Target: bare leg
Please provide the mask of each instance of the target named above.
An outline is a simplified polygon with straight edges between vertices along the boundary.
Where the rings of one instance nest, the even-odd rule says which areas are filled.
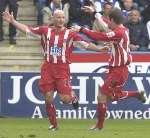
[[[72,103],[72,104],[75,110],[76,109],[77,109],[79,105],[78,103],[78,99],[74,92],[75,91],[71,91],[71,95],[61,94],[59,94],[60,98],[63,103]]]

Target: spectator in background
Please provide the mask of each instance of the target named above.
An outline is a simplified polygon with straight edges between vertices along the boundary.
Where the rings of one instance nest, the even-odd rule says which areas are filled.
[[[111,5],[116,8],[120,9],[120,5],[118,1],[119,0],[93,0],[96,8],[96,12],[102,12],[103,11],[103,7],[105,3],[109,2],[113,4]]]
[[[108,28],[108,24],[110,24],[110,20],[109,16],[111,9],[112,11],[113,5],[111,2],[106,2],[105,4],[104,2],[103,9],[102,13],[101,11],[102,15],[103,16],[95,18],[93,25],[93,30],[103,32],[107,32],[108,29],[105,28]],[[98,41],[96,42],[100,45],[103,45],[107,42],[102,41]],[[102,21],[100,20],[101,18],[102,20]],[[101,22],[103,21],[103,23]]]
[[[37,23],[38,25],[42,25],[43,23],[43,15],[42,11],[43,7],[45,7],[47,0],[35,0],[35,2],[37,9]]]
[[[87,12],[82,9],[83,6],[93,6],[93,2],[92,2],[89,0],[69,0],[69,21],[68,26],[71,26],[77,24],[82,26],[91,27],[92,27],[93,17],[90,13]]]
[[[13,12],[13,15],[16,20],[18,8],[17,0],[0,0],[0,41],[3,41],[4,39],[3,26],[2,11],[3,13],[8,5],[9,11],[10,13]],[[16,28],[11,24],[9,24],[9,43],[12,44],[16,44],[16,37],[15,39],[16,35]]]
[[[123,0],[122,7],[123,8],[121,8],[126,21],[128,21],[128,15],[130,14],[131,10],[135,8],[134,5],[134,4],[133,0]]]
[[[145,8],[142,13],[143,21],[145,24],[149,21],[150,21],[150,0],[149,1],[149,2]]]
[[[137,5],[139,10],[142,12],[147,6],[148,4],[149,6],[150,0],[134,0],[134,1]]]
[[[129,20],[126,24],[126,26],[129,30],[129,34],[131,46],[132,45],[139,47],[138,50],[146,51],[147,50],[148,42],[148,36],[147,29],[144,23],[141,22],[141,18],[140,13],[137,9],[133,9],[130,13],[129,16]]]
[[[96,21],[95,28],[93,26],[93,30],[100,32],[109,32],[111,31],[110,26],[110,22],[112,21],[109,21],[110,19],[108,18],[106,19],[109,19],[107,23],[106,21],[105,21],[103,16],[98,12],[96,12],[94,7],[86,6],[83,7],[83,8],[90,13],[94,15],[93,16],[95,17],[95,23]],[[100,45],[105,45],[112,46],[113,44],[112,42],[108,43],[107,43],[104,41],[97,41],[96,43]],[[130,46],[130,50],[137,50],[139,47],[140,46],[134,45],[128,45]],[[105,14],[107,13],[108,15],[106,16],[109,16],[111,12],[111,10],[114,8],[109,8],[109,11],[107,8],[107,12]],[[107,2],[104,4],[111,6],[111,3]]]
[[[83,9],[87,12],[93,15],[94,19],[93,25],[92,29],[95,31],[105,32],[109,31],[108,26],[108,25],[110,22],[109,16],[110,12],[113,7],[113,4],[110,2],[105,2],[103,6],[103,11],[101,12],[97,12],[95,7],[91,6],[85,6],[81,9]],[[104,45],[107,44],[103,41],[97,41],[95,42],[94,40],[94,44],[95,43],[99,45]],[[86,35],[85,37],[87,37]],[[91,41],[93,41],[92,39]]]
[[[63,4],[62,1],[63,0],[48,0],[46,7],[44,7],[42,11],[43,13],[43,23],[46,25],[52,25],[53,23],[53,19],[52,21],[53,14],[56,9],[63,10],[65,14],[65,21],[66,25],[68,22],[68,17],[69,19],[68,15],[68,11],[69,7],[68,3]]]
[[[108,24],[110,23],[109,14],[113,7],[112,3],[110,2],[106,2],[105,4],[104,2],[102,13],[102,18],[105,23]],[[93,24],[93,30],[101,31],[105,31],[105,30],[102,25],[101,22],[100,24],[98,19],[95,19],[94,23]]]

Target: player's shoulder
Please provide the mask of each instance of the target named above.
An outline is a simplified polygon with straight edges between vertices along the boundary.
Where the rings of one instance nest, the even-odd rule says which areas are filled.
[[[34,29],[36,31],[37,30],[41,32],[46,32],[47,31],[49,27],[47,26],[41,25],[43,26],[33,26],[31,27],[33,31]]]
[[[121,26],[117,28],[113,31],[120,36],[123,36],[128,29],[124,26]]]
[[[120,27],[120,32],[122,32],[122,33],[128,30],[128,28],[123,25]]]
[[[37,29],[47,29],[49,27],[45,25],[40,25],[42,26],[32,26],[32,28]]]
[[[41,31],[42,30],[46,31],[50,28],[52,27],[46,25],[42,25],[41,27]]]

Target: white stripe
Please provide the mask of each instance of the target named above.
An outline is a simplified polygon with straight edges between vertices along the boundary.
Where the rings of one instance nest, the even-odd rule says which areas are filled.
[[[127,53],[123,47],[123,52],[124,60],[124,64],[126,64],[128,60],[128,56]]]
[[[54,46],[57,45],[58,45],[59,35],[55,35]],[[57,55],[53,55],[54,63],[57,63]]]
[[[66,43],[64,41],[62,49],[62,62],[65,63],[66,63],[65,53],[66,49]]]
[[[129,44],[130,44],[129,34],[126,30],[125,32],[127,39],[127,52],[130,52]]]
[[[64,35],[64,39],[65,41],[68,37],[70,30],[66,30],[65,34]]]
[[[132,55],[130,53],[130,59],[132,62]]]
[[[121,64],[121,54],[119,48],[117,49],[118,51],[118,59],[119,57],[118,62],[118,66],[122,65]]]
[[[128,96],[128,91],[125,91],[124,94],[126,92],[126,96],[119,98],[119,100],[126,99]]]
[[[66,30],[64,35],[64,39],[62,49],[62,62],[65,63],[66,63],[65,50],[66,52],[66,42],[69,35],[69,32],[71,31],[67,30]]]
[[[124,59],[125,63],[126,64],[128,60],[128,52],[130,52],[129,44],[130,44],[129,34],[126,30],[125,32],[127,39],[127,51],[124,50],[126,54],[125,55]]]
[[[112,66],[115,66],[115,49],[113,44],[112,48],[112,52],[113,60]]]
[[[49,48],[50,48],[49,44],[50,42],[51,32],[51,28],[48,28],[47,39],[47,46],[46,50],[47,54],[47,61],[49,62],[50,53],[48,52],[50,52]]]
[[[46,39],[44,33],[42,36],[42,39],[44,43],[43,52],[44,50],[44,58],[46,55]]]
[[[120,48],[123,50],[123,54],[124,60],[125,61],[127,61],[126,56],[127,58],[126,53],[126,51],[124,50],[123,45],[124,39],[121,39],[121,41],[119,43]],[[121,64],[121,56],[120,54],[119,56],[119,67]],[[120,52],[119,50],[119,55],[120,53]],[[125,62],[125,63],[126,63],[127,62]]]
[[[70,48],[72,46],[73,42],[73,38],[71,38],[68,44],[68,48]]]
[[[149,39],[150,41],[150,21],[148,21],[146,25],[147,27]]]

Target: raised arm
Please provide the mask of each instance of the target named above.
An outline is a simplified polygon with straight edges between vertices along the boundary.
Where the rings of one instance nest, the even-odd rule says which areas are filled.
[[[28,26],[20,23],[15,20],[13,16],[13,13],[10,14],[8,11],[6,11],[2,13],[2,16],[5,21],[12,24],[13,25],[18,29],[23,32],[25,33],[29,31]]]

